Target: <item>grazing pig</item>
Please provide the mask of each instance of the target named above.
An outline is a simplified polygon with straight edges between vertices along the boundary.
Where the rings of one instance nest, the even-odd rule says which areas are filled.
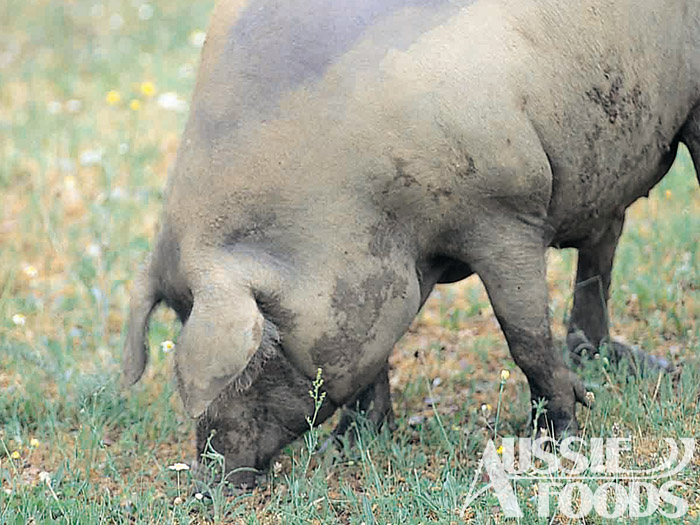
[[[575,405],[586,400],[584,388],[553,344],[549,326],[545,252],[548,246],[578,248],[579,263],[569,342],[573,348],[596,347],[608,337],[606,308],[612,263],[626,208],[663,178],[674,159],[679,141],[686,143],[697,166],[700,161],[700,3],[696,0],[475,0],[223,0],[214,13],[179,154],[167,186],[162,223],[152,256],[134,286],[124,360],[125,381],[133,384],[142,374],[146,360],[145,339],[149,314],[161,300],[176,311],[183,324],[175,355],[177,382],[186,410],[197,419],[199,452],[214,428],[213,447],[226,456],[226,466],[264,468],[281,447],[303,433],[313,406],[307,390],[321,367],[327,394],[318,421],[347,403],[377,401],[378,421],[389,413],[386,360],[436,283],[453,282],[476,273],[484,283],[515,362],[528,378],[532,400],[546,399],[548,420],[557,433],[576,432]],[[242,470],[234,480],[252,484],[252,473]]]

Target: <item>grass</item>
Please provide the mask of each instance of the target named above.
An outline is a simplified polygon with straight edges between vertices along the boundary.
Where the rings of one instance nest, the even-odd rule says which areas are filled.
[[[186,416],[172,384],[172,353],[162,352],[160,342],[177,338],[173,314],[159,310],[150,331],[151,364],[140,385],[128,393],[119,389],[119,358],[130,282],[153,237],[161,205],[161,193],[186,115],[183,105],[191,93],[199,52],[197,44],[213,2],[73,1],[44,0],[0,2],[0,290],[0,523],[206,523],[499,523],[505,520],[491,494],[462,513],[462,507],[487,439],[493,437],[493,415],[498,407],[501,368],[512,372],[502,391],[497,440],[527,431],[528,394],[524,377],[511,360],[480,283],[476,279],[438,288],[393,354],[391,379],[399,429],[392,435],[363,430],[355,447],[316,453],[312,443],[325,440],[332,423],[313,429],[313,439],[300,440],[280,454],[265,484],[251,493],[228,495],[220,483],[209,487],[213,500],[194,498],[189,471],[176,473],[166,467],[193,459],[193,423]],[[700,335],[699,251],[700,195],[688,152],[682,151],[669,177],[631,209],[618,254],[610,308],[614,334],[657,354],[687,361],[679,387],[674,390],[667,378],[633,381],[595,361],[583,374],[596,393],[596,408],[578,414],[586,436],[629,436],[635,438],[635,464],[655,464],[656,441],[662,437],[697,436]],[[570,304],[575,255],[569,251],[549,253],[552,314],[555,334],[562,338]],[[700,524],[700,460],[696,454],[693,464],[679,475],[690,510],[683,520]],[[538,523],[530,501],[523,523]],[[519,486],[526,501],[534,486]],[[656,514],[640,523],[664,522]]]

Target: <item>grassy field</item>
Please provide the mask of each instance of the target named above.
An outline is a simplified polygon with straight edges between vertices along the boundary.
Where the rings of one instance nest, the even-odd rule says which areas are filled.
[[[119,362],[129,285],[153,238],[161,205],[161,193],[185,118],[211,2],[119,0],[3,0],[0,4],[0,394],[0,523],[430,523],[499,523],[505,521],[493,496],[485,496],[463,512],[462,507],[499,408],[497,445],[502,437],[527,433],[528,394],[525,379],[512,362],[480,282],[476,279],[438,288],[392,356],[391,379],[399,429],[392,435],[362,430],[356,447],[315,453],[307,439],[290,446],[277,459],[266,483],[250,493],[228,494],[220,482],[208,488],[212,498],[196,498],[189,471],[176,472],[167,467],[194,459],[193,424],[186,416],[172,382],[172,354],[162,342],[176,339],[178,329],[171,313],[159,310],[150,330],[151,363],[141,383],[129,393],[119,389]],[[617,259],[610,307],[614,334],[649,351],[686,364],[676,389],[667,377],[633,380],[596,360],[583,373],[596,398],[594,410],[579,409],[585,437],[633,437],[638,465],[656,465],[658,438],[699,435],[698,399],[700,340],[700,192],[687,152],[682,151],[670,175],[646,198],[631,208]],[[553,251],[549,253],[552,315],[556,337],[562,338],[570,301],[576,254]],[[700,523],[700,457],[697,451],[692,464],[677,476],[690,507],[682,522]],[[532,500],[533,483],[517,486],[526,503],[524,523],[538,523]],[[312,433],[322,441],[332,427],[332,421]],[[510,370],[510,378],[501,386],[501,369]],[[639,522],[665,522],[658,514]],[[574,522],[560,515],[553,523]]]

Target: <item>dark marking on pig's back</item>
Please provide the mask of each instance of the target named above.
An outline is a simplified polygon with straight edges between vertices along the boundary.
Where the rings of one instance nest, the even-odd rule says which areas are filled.
[[[381,21],[407,8],[416,8],[424,11],[426,15],[413,17],[410,25],[398,24],[377,43],[379,55],[372,58],[371,63],[377,63],[388,49],[406,49],[422,34],[458,11],[460,6],[448,0],[251,0],[230,30],[225,50],[218,60],[212,80],[223,88],[235,90],[227,114],[220,122],[213,122],[207,117],[206,107],[209,101],[203,99],[197,110],[202,112],[202,124],[220,132],[238,126],[244,119],[263,120],[277,107],[281,97],[307,83],[318,81],[335,61],[352,49],[367,31]]]

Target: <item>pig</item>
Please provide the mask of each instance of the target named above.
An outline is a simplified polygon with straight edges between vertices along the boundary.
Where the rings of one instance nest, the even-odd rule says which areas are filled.
[[[197,449],[200,454],[208,441],[223,455],[236,483],[250,485],[280,449],[306,431],[315,405],[308,392],[320,368],[326,396],[314,422],[320,423],[339,408],[358,403],[378,422],[389,417],[387,357],[437,283],[455,282],[476,273],[484,284],[513,359],[527,377],[532,401],[546,400],[546,422],[557,435],[577,432],[576,404],[589,402],[583,385],[551,338],[544,252],[550,247],[576,247],[579,259],[568,340],[570,350],[595,349],[609,340],[606,304],[615,249],[622,230],[626,208],[652,188],[670,168],[682,140],[697,167],[700,162],[700,3],[696,0],[474,0],[223,0],[216,6],[207,35],[188,120],[166,189],[160,229],[153,251],[133,287],[123,361],[125,383],[134,384],[145,370],[148,317],[160,301],[174,309],[182,323],[175,354],[175,375],[185,409],[197,422]]]

